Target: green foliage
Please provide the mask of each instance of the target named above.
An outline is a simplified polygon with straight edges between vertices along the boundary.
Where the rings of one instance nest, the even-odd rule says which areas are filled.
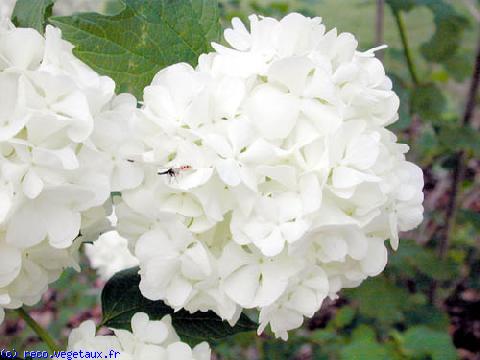
[[[392,271],[396,272],[396,275],[401,278],[416,277],[420,274],[424,275],[431,279],[442,281],[450,279],[458,275],[458,268],[456,264],[448,259],[444,261],[440,260],[435,252],[419,245],[411,240],[404,240],[401,247],[396,254],[391,257],[390,266]]]
[[[416,4],[416,0],[386,0],[386,3],[391,7],[392,11],[410,11]]]
[[[216,0],[125,0],[125,8],[118,14],[111,16],[89,13],[81,14],[65,17],[54,17],[49,20],[61,29],[64,37],[75,45],[74,54],[99,73],[112,77],[117,85],[117,92],[129,92],[141,99],[144,87],[148,85],[158,71],[174,63],[185,62],[196,65],[199,55],[210,50],[210,42],[218,39],[220,30],[218,5]]]
[[[469,77],[470,77],[473,66],[472,62],[469,58],[468,54],[463,51],[456,51],[458,52],[443,63],[444,67],[448,73],[453,77],[453,79],[459,82],[465,81]]]
[[[472,151],[476,156],[480,156],[480,133],[474,129],[470,127],[465,126],[461,127],[455,124],[444,124],[439,130],[439,140],[442,145],[448,150],[452,152],[463,151]]]
[[[421,50],[423,55],[428,61],[436,63],[443,63],[455,55],[460,45],[459,39],[461,39],[464,31],[469,25],[468,19],[457,13],[452,5],[442,0],[421,0],[420,3],[428,7],[432,12],[434,16],[435,32],[430,40],[426,43],[422,45]]]
[[[411,95],[411,106],[412,112],[419,114],[422,119],[428,120],[437,121],[441,118],[441,114],[445,111],[446,100],[444,95],[440,89],[436,84],[430,83],[431,84],[420,85],[414,88]]]
[[[41,33],[43,33],[47,23],[47,19],[51,16],[54,3],[54,0],[16,0],[15,7],[12,16],[12,22],[19,27],[30,27],[35,29]]]
[[[376,360],[387,360],[394,359],[395,357],[394,353],[390,351],[387,347],[377,341],[375,332],[372,328],[365,325],[361,325],[353,331],[351,342],[340,350],[341,360],[359,360],[363,359]]]
[[[409,296],[404,289],[395,286],[389,282],[383,277],[377,277],[368,280],[363,283],[361,287],[352,290],[347,293],[347,296],[355,300],[358,304],[358,308],[361,315],[375,319],[381,323],[390,324],[401,321],[403,317],[402,311],[406,308],[407,304],[405,300]]]
[[[138,273],[139,268],[131,268],[118,273],[107,282],[102,293],[102,299],[103,325],[113,328],[131,330],[130,323],[132,316],[138,312],[146,312],[152,320],[160,320],[166,315],[171,315],[174,328],[182,339],[191,343],[197,343],[205,340],[210,341],[233,335],[237,333],[256,329],[257,325],[249,319],[246,315],[242,314],[236,325],[232,327],[212,312],[202,312],[190,313],[184,310],[174,312],[174,310],[161,301],[152,301],[143,297],[139,289],[140,277]]]
[[[434,63],[445,63],[455,55],[461,43],[458,39],[461,39],[465,30],[469,25],[468,19],[464,16],[458,13],[452,5],[444,0],[387,0],[387,4],[389,5],[393,12],[409,12],[418,6],[426,6],[432,12],[435,26],[435,31],[430,39],[421,46],[421,52],[425,59]]]
[[[338,311],[337,312],[334,321],[336,327],[338,328],[342,328],[346,327],[351,324],[354,319],[356,315],[356,313],[354,309],[349,307],[343,307]]]
[[[471,210],[461,209],[458,214],[458,222],[461,224],[469,224],[473,226],[477,231],[480,231],[480,214],[477,212]]]
[[[458,358],[450,336],[445,332],[430,329],[424,326],[416,326],[409,328],[402,337],[404,349],[407,354],[416,359],[421,358],[424,356],[431,356],[432,360],[454,360]]]

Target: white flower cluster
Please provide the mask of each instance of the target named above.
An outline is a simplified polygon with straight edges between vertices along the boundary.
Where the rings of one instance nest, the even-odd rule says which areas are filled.
[[[109,139],[115,128],[105,129],[105,124],[125,121],[136,108],[136,100],[130,95],[114,96],[115,83],[109,78],[100,76],[72,55],[72,45],[62,40],[60,31],[50,26],[46,30],[45,38],[33,29],[16,28],[7,21],[3,21],[0,30],[0,294],[0,320],[3,320],[3,308],[17,308],[24,304],[33,305],[47,289],[48,284],[56,280],[65,267],[77,267],[76,254],[81,241],[73,241],[81,234],[83,239],[95,239],[108,225],[106,214],[112,185],[120,191],[123,177],[132,182],[130,168],[136,167],[127,162],[126,169],[109,154]],[[91,138],[97,139],[98,145],[93,145]],[[94,133],[94,121],[98,124]]]
[[[115,335],[109,336],[96,336],[96,332],[95,323],[91,320],[83,323],[76,329],[73,330],[69,337],[68,346],[68,351],[82,351],[85,357],[87,353],[92,354],[101,352],[102,356],[114,358],[121,360],[132,360],[136,359],[153,360],[210,360],[211,351],[207,343],[202,343],[192,348],[188,345],[180,340],[172,326],[170,316],[166,316],[160,321],[151,321],[146,313],[137,313],[132,317],[131,324],[132,332],[124,330],[112,329]],[[113,355],[112,351],[118,352]]]
[[[250,31],[236,18],[232,29],[225,30],[225,39],[231,47],[213,44],[216,52],[201,56],[196,70],[185,64],[177,64],[160,71],[144,92],[144,105],[135,121],[135,139],[141,139],[144,151],[135,153],[147,171],[141,185],[123,193],[116,206],[119,232],[130,240],[140,263],[141,291],[148,299],[164,301],[175,309],[184,308],[191,312],[212,310],[233,324],[242,310],[256,308],[260,310],[260,332],[269,324],[276,335],[286,339],[288,330],[300,327],[304,316],[312,317],[327,296],[334,298],[341,288],[358,286],[365,278],[379,274],[387,263],[387,252],[384,242],[387,238],[395,250],[398,245],[398,232],[414,228],[423,220],[422,170],[404,159],[408,146],[396,143],[396,137],[384,127],[396,121],[399,101],[381,63],[374,55],[374,49],[364,52],[357,51],[357,42],[352,34],[325,30],[320,18],[309,18],[293,13],[279,20],[250,16]]]

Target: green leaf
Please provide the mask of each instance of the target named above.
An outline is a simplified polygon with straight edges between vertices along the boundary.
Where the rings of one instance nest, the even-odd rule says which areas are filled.
[[[112,16],[89,13],[75,15],[67,17],[55,17],[50,19],[51,23],[61,28],[64,38],[73,43],[75,55],[101,74],[110,76],[117,83],[117,92],[129,92],[141,99],[144,87],[148,85],[158,71],[170,65],[180,62],[186,62],[195,66],[200,55],[209,51],[211,42],[218,39],[220,32],[218,4],[216,0],[125,0],[125,10]]]
[[[436,308],[433,305],[425,303],[427,304],[412,306],[409,310],[405,315],[408,324],[413,325],[421,325],[425,326],[442,331],[448,330],[449,322],[449,318],[447,313]]]
[[[344,306],[338,310],[335,316],[335,326],[338,328],[342,328],[347,326],[351,324],[354,319],[356,314],[355,310],[348,306]]]
[[[344,292],[350,299],[358,303],[359,313],[368,318],[374,319],[383,324],[391,324],[402,321],[404,317],[402,312],[408,305],[405,300],[410,295],[402,288],[400,288],[391,283],[383,276],[379,276],[375,278],[369,279],[363,283],[361,287]]]
[[[299,345],[290,342],[286,342],[281,340],[271,340],[263,342],[263,358],[265,359],[286,360],[294,358],[295,354],[298,350]]]
[[[476,229],[480,232],[480,214],[477,212],[470,210],[464,209],[460,209],[458,213],[458,222],[461,224],[470,224]]]
[[[416,357],[423,356],[432,356],[432,360],[453,360],[457,359],[456,351],[450,336],[445,332],[434,330],[424,326],[417,326],[408,329],[403,338],[403,346],[406,352]]]
[[[475,155],[480,156],[480,132],[476,130],[469,126],[461,126],[454,124],[447,123],[449,124],[444,124],[439,128],[439,132],[438,137],[441,145],[442,145],[447,149],[453,152],[456,152],[462,150],[468,152],[473,152]]]
[[[459,14],[452,5],[442,0],[419,0],[418,2],[426,6],[431,10],[434,17],[435,31],[430,40],[421,46],[421,50],[422,54],[428,61],[438,63],[443,63],[455,55],[460,45],[464,30],[468,28],[470,24],[467,18]]]
[[[316,330],[311,333],[310,338],[314,341],[320,343],[326,343],[330,341],[334,341],[338,337],[336,331],[333,329],[325,328],[327,329],[322,329]]]
[[[54,3],[54,0],[17,0],[12,15],[12,22],[18,27],[33,28],[43,34],[47,23],[47,19],[51,16]]]
[[[345,360],[361,360],[365,359],[372,360],[388,360],[392,359],[392,355],[385,346],[377,341],[373,329],[365,325],[361,325],[356,329],[352,335],[352,339],[351,343],[343,347],[340,353],[340,359]]]
[[[389,5],[393,12],[397,12],[401,11],[408,12],[417,6],[426,6],[432,12],[435,26],[435,31],[430,39],[421,46],[421,53],[428,61],[438,63],[443,63],[447,61],[455,55],[460,46],[462,37],[464,32],[470,25],[468,18],[458,13],[454,7],[444,0],[387,0],[387,4]]]
[[[412,91],[411,100],[411,105],[413,113],[418,113],[423,120],[432,120],[436,121],[440,118],[441,114],[445,109],[446,99],[442,92],[436,85],[432,84],[427,84],[418,86]]]
[[[166,315],[171,315],[174,328],[182,339],[191,343],[197,343],[204,340],[210,341],[233,335],[241,332],[255,330],[257,325],[249,319],[246,315],[242,314],[236,325],[232,327],[212,312],[202,312],[190,313],[183,310],[176,312],[171,308],[161,301],[152,301],[143,297],[139,289],[140,277],[138,273],[138,268],[131,268],[118,273],[109,280],[102,291],[102,299],[103,325],[113,328],[131,330],[130,322],[133,315],[138,312],[144,312],[148,314],[151,320],[160,320]]]
[[[448,71],[457,82],[462,82],[472,75],[473,67],[474,69],[472,58],[468,52],[465,49],[457,51],[455,55],[451,57],[443,64],[444,68]]]
[[[415,278],[418,271],[428,277],[439,281],[443,281],[455,278],[458,274],[458,268],[456,264],[449,259],[444,260],[440,260],[436,254],[430,249],[419,245],[412,240],[403,240],[401,245],[396,253],[391,256],[390,261],[390,267],[396,270],[401,278]]]
[[[391,7],[392,11],[404,11],[408,12],[409,11],[416,5],[416,1],[414,0],[387,0],[386,3]]]
[[[424,123],[420,129],[420,133],[418,137],[414,142],[413,148],[420,154],[423,164],[428,164],[433,160],[435,156],[441,155],[443,153],[442,148],[439,144],[438,138],[436,133],[430,123]]]

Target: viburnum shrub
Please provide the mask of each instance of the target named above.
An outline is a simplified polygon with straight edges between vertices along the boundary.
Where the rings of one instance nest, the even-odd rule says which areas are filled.
[[[409,147],[397,143],[395,135],[385,127],[398,120],[399,99],[374,52],[383,48],[360,51],[354,35],[326,29],[320,18],[309,18],[293,12],[280,20],[251,14],[248,27],[236,18],[224,33],[224,42],[215,42],[218,24],[215,2],[200,10],[196,1],[180,1],[158,14],[160,0],[140,1],[129,0],[119,15],[82,14],[75,17],[52,18],[43,36],[35,29],[16,27],[4,18],[0,32],[0,302],[1,311],[34,304],[67,266],[79,270],[77,257],[81,243],[93,241],[113,227],[117,232],[86,251],[103,278],[138,262],[139,267],[120,272],[108,281],[102,297],[105,325],[116,330],[114,336],[95,337],[95,325],[88,321],[72,332],[68,348],[119,349],[126,358],[209,358],[209,347],[205,344],[193,349],[178,340],[172,325],[180,336],[199,339],[217,338],[258,326],[259,335],[269,325],[275,336],[288,339],[288,331],[300,327],[305,317],[311,317],[328,297],[334,300],[341,289],[359,286],[364,279],[382,272],[387,262],[386,240],[397,250],[399,232],[413,229],[423,220],[422,170],[404,159]],[[178,16],[189,18],[200,30],[187,38]],[[134,43],[118,32],[126,26],[140,34]],[[242,312],[247,309],[258,309],[258,325]],[[173,30],[163,25],[171,19]]]

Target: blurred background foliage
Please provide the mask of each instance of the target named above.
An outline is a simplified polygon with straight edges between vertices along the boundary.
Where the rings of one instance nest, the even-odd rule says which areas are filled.
[[[366,49],[385,43],[389,48],[376,54],[383,57],[386,68],[401,99],[400,120],[390,127],[398,136],[400,141],[410,145],[409,159],[422,166],[425,177],[425,220],[418,229],[403,235],[398,252],[392,252],[385,273],[365,282],[360,288],[343,291],[337,301],[326,301],[321,310],[300,329],[291,333],[288,343],[275,339],[268,332],[259,337],[252,333],[244,333],[213,345],[216,359],[336,359],[345,360],[428,359],[439,360],[462,359],[480,359],[480,144],[478,98],[472,85],[479,43],[480,0],[220,0],[224,28],[234,16],[246,21],[249,14],[256,13],[277,18],[294,11],[309,16],[322,16],[328,29],[352,32],[359,40],[361,49]],[[54,336],[65,339],[70,329],[86,319],[101,317],[98,300],[102,284],[95,280],[95,274],[85,264],[85,271],[78,275],[67,271],[45,296],[42,304],[32,309],[32,315],[48,326]],[[0,329],[0,346],[41,348],[33,334],[11,311]],[[105,11],[114,11],[119,7],[110,1]]]

